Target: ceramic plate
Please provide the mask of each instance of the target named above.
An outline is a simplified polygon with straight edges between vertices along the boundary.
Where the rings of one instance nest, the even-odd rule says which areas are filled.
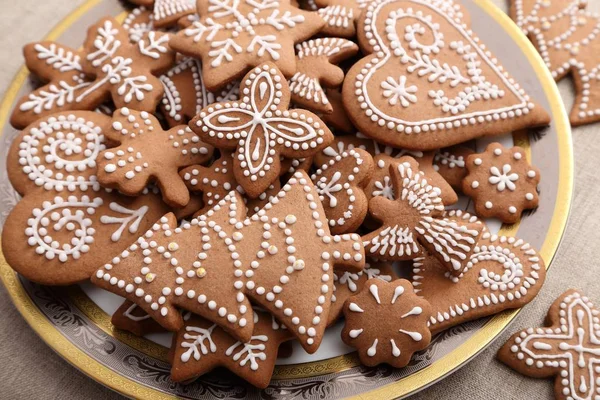
[[[380,399],[406,396],[434,383],[463,365],[493,341],[518,313],[514,311],[459,326],[437,336],[427,350],[417,353],[408,367],[399,370],[390,367],[368,368],[360,366],[354,353],[339,340],[340,325],[330,330],[317,354],[308,355],[299,346],[295,346],[292,358],[279,361],[270,387],[261,391],[249,386],[226,371],[214,372],[189,385],[176,384],[169,379],[170,366],[166,361],[170,334],[159,334],[141,338],[114,330],[110,323],[110,315],[121,304],[122,299],[86,284],[65,288],[44,287],[30,282],[19,276],[0,257],[0,275],[16,306],[35,331],[59,354],[92,378],[126,395],[137,398],[168,398],[176,396],[193,399],[216,398],[262,398],[269,399],[292,398],[318,399],[356,396]],[[488,220],[491,230],[507,235],[517,235],[540,250],[548,266],[557,248],[566,223],[571,195],[573,166],[569,125],[554,82],[534,49],[507,16],[487,1],[463,0],[463,6],[471,13],[472,29],[530,95],[552,114],[553,122],[549,128],[535,134],[510,134],[494,139],[508,146],[517,144],[525,148],[530,161],[544,171],[539,209],[525,216],[518,224],[507,226]],[[124,18],[123,7],[115,0],[93,0],[87,2],[64,20],[46,38],[79,48],[89,26],[102,16],[111,15]],[[6,156],[13,138],[19,133],[8,124],[8,117],[17,99],[31,90],[35,82],[29,79],[24,67],[15,78],[0,109],[0,154]],[[8,180],[4,163],[0,168],[0,226],[19,199]],[[475,144],[480,150],[485,148],[488,140],[480,140]],[[469,207],[464,200],[460,207]]]

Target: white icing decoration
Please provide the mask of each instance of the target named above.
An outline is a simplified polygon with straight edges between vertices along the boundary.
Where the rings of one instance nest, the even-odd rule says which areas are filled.
[[[23,172],[38,186],[43,186],[45,190],[66,191],[72,192],[79,190],[87,191],[89,187],[97,192],[100,188],[95,175],[91,175],[84,173],[90,169],[95,169],[97,154],[105,149],[104,138],[101,128],[82,118],[78,118],[73,115],[50,117],[46,120],[40,121],[37,126],[30,128],[28,135],[24,135],[19,146],[19,163],[22,167]],[[77,155],[77,159],[70,159]],[[77,175],[82,172],[82,176]]]
[[[181,361],[185,363],[189,361],[192,356],[196,361],[200,360],[202,355],[206,355],[210,353],[214,353],[217,351],[217,347],[213,341],[212,336],[213,331],[217,325],[213,325],[208,328],[204,328],[191,326],[186,326],[185,330],[184,339],[181,343],[181,347],[188,349],[188,350],[181,354]]]
[[[89,252],[90,246],[94,241],[95,230],[92,226],[92,220],[87,217],[94,214],[97,208],[103,204],[102,198],[97,198],[70,196],[64,198],[57,196],[51,201],[44,201],[41,208],[33,208],[31,217],[27,222],[28,226],[25,230],[29,246],[35,247],[36,254],[43,255],[50,261],[58,256],[59,260],[64,263],[71,257],[77,261],[83,254]],[[60,243],[53,238],[53,234],[63,234],[67,231],[73,235],[70,239]]]
[[[101,216],[100,221],[104,224],[122,224],[111,236],[111,240],[118,243],[124,231],[129,226],[128,231],[132,234],[136,233],[149,208],[148,206],[143,206],[136,210],[131,210],[114,202],[110,202],[109,207],[114,212],[124,215],[123,217],[110,216],[106,215]]]
[[[252,336],[250,342],[243,344],[238,341],[226,350],[225,354],[230,357],[237,363],[239,360],[239,365],[243,367],[249,362],[251,370],[256,371],[259,369],[258,361],[264,361],[267,357],[264,352],[266,347],[264,343],[268,341],[268,337],[265,335],[255,335],[257,336]],[[241,345],[243,346],[238,352],[236,349]],[[237,351],[235,354],[234,351]],[[257,342],[259,343],[252,343]]]
[[[507,188],[511,191],[515,191],[516,187],[515,182],[519,179],[519,175],[515,173],[510,173],[512,169],[509,164],[504,164],[501,171],[495,166],[490,167],[490,172],[489,183],[496,186],[498,191],[502,192]]]

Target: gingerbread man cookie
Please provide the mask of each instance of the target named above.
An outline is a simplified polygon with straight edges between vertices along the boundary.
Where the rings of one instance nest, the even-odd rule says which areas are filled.
[[[288,78],[292,77],[297,71],[294,53],[294,44],[304,41],[320,31],[325,23],[316,13],[304,11],[290,5],[290,0],[208,0],[198,2],[198,12],[200,19],[178,33],[171,41],[171,46],[180,53],[202,60],[204,81],[208,90],[213,91],[234,80],[239,79],[252,69],[270,60]]]
[[[246,343],[234,338],[214,323],[195,315],[185,322],[184,326],[175,336],[173,340],[174,358],[170,377],[176,382],[188,382],[218,367],[225,367],[257,388],[267,388],[271,379],[277,358],[280,344],[293,338],[292,334],[282,325],[267,313],[259,311],[253,311],[254,329],[251,338]]]
[[[365,284],[364,288],[356,295],[349,297],[344,304],[343,310],[346,321],[341,337],[344,343],[357,349],[361,364],[372,367],[382,363],[386,363],[396,368],[407,366],[414,352],[425,349],[431,341],[431,334],[427,323],[431,313],[431,307],[428,302],[418,297],[409,281],[402,279],[389,283],[379,279],[370,279]]]
[[[233,191],[211,210],[193,220],[178,227],[172,214],[166,215],[134,244],[100,269],[91,279],[94,284],[133,301],[164,327],[169,330],[180,330],[184,324],[176,305],[214,322],[243,343],[250,340],[254,327],[250,298],[273,315],[287,327],[310,354],[317,350],[324,334],[332,293],[334,267],[339,266],[358,271],[364,267],[364,252],[358,235],[332,236],[315,188],[306,173],[298,172],[261,211],[249,218],[245,218],[245,207],[239,194]]]
[[[583,292],[571,289],[562,294],[551,306],[546,317],[546,326],[541,328],[528,328],[514,334],[498,352],[498,358],[507,365],[522,374],[535,378],[548,378],[555,377],[555,396],[556,400],[579,399],[597,399],[600,395],[598,357],[600,353],[600,311]]]
[[[562,1],[558,0],[512,0],[510,10],[511,17],[529,38],[537,49],[556,81],[559,81],[572,73],[576,93],[576,97],[570,115],[571,124],[575,126],[600,121],[600,95],[597,76],[599,71],[600,59],[598,48],[600,44],[600,16],[585,9],[589,1],[585,0]]]
[[[358,42],[366,57],[354,64],[346,76],[343,89],[344,104],[350,118],[362,133],[391,146],[414,150],[432,150],[456,144],[485,135],[495,135],[528,127],[545,126],[550,122],[549,115],[531,100],[525,92],[509,75],[466,25],[467,11],[450,1],[438,2],[426,2],[419,0],[379,0],[371,2],[362,12],[358,25]]]
[[[7,157],[8,176],[16,191],[23,197],[9,215],[3,228],[2,250],[7,262],[13,269],[32,281],[50,285],[66,285],[88,279],[95,270],[125,249],[169,209],[152,191],[144,191],[139,197],[133,198],[100,187],[96,174],[99,154],[106,149],[105,133],[110,125],[110,118],[91,110],[56,114],[41,119],[24,130],[14,141]]]
[[[369,214],[383,224],[379,229],[364,236],[363,241],[366,253],[373,257],[389,261],[413,259],[420,256],[425,249],[439,259],[452,274],[460,274],[474,249],[483,229],[481,225],[444,218],[444,207],[437,188],[430,185],[425,175],[419,170],[417,161],[410,157],[403,157],[389,167],[396,200],[391,200],[380,196],[369,200]]]
[[[104,18],[89,28],[87,37],[82,51],[77,51],[53,42],[43,42],[33,43],[25,47],[24,53],[28,69],[49,83],[21,99],[14,110],[11,119],[11,124],[17,128],[23,128],[37,119],[59,111],[80,110],[92,110],[111,98],[117,107],[126,107],[142,111],[153,112],[164,93],[163,86],[155,75],[160,75],[171,67],[175,59],[175,52],[171,50],[168,43],[169,35],[164,33],[150,32],[134,44],[130,43],[127,30],[112,18]]]
[[[495,217],[506,223],[516,223],[520,218],[523,210],[536,208],[539,203],[537,188],[540,181],[540,172],[537,168],[530,165],[526,158],[526,151],[520,147],[504,148],[500,143],[491,143],[484,153],[470,155],[466,161],[466,167],[468,174],[463,181],[463,192],[473,199],[477,214],[482,217]]]
[[[359,149],[353,149],[331,159],[325,155],[316,155],[315,160],[315,165],[319,166],[311,178],[315,184],[329,222],[331,232],[335,234],[354,232],[362,223],[367,214],[368,208],[368,199],[364,192],[364,187],[370,180],[374,165],[371,155],[366,151]]]
[[[177,21],[186,16],[196,12],[196,7],[195,0],[128,0],[131,2],[148,9],[152,8],[153,25],[157,28],[162,28],[174,25]]]
[[[322,85],[328,88],[337,88],[344,82],[344,72],[336,64],[355,55],[358,51],[358,46],[350,40],[339,38],[326,37],[306,41],[296,45],[297,52],[296,59],[297,71],[289,81],[292,102],[313,111],[329,114],[333,112],[333,108]]]
[[[98,161],[98,181],[106,187],[116,188],[122,193],[132,196],[139,195],[150,182],[156,181],[162,193],[164,201],[174,207],[185,207],[191,198],[184,181],[179,177],[179,168],[207,162],[212,158],[213,148],[206,144],[184,124],[165,132],[159,122],[152,114],[121,108],[115,112],[110,129],[105,130],[105,137],[116,143],[120,143],[118,147],[106,150],[100,153]]]
[[[290,99],[290,92],[286,80],[279,70],[272,63],[266,63],[253,69],[242,81],[240,88],[241,100],[234,102],[224,102],[216,103],[206,108],[190,123],[190,127],[205,141],[220,149],[237,150],[234,159],[234,172],[236,180],[243,188],[247,195],[253,199],[265,191],[279,176],[281,172],[280,156],[297,159],[314,155],[327,146],[333,139],[333,135],[324,123],[313,113],[300,109],[288,110]]]
[[[237,100],[239,93],[239,83],[235,82],[228,84],[221,90],[215,93],[209,92],[206,88],[202,76],[202,69],[201,64],[198,60],[190,58],[185,58],[160,78],[165,88],[165,94],[160,104],[160,108],[170,127],[186,123],[196,115],[200,113],[202,109],[213,103],[222,101]]]
[[[437,333],[461,323],[496,314],[502,311],[521,307],[533,300],[543,285],[546,273],[544,261],[531,245],[518,238],[493,235],[485,231],[466,264],[466,268],[460,276],[451,275],[439,262],[436,258],[427,254],[422,258],[415,259],[411,279],[417,293],[432,305],[432,316],[429,321],[432,333]]]

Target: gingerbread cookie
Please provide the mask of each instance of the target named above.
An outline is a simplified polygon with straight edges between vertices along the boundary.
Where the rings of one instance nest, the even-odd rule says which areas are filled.
[[[11,124],[17,128],[22,128],[36,120],[53,113],[72,110],[92,110],[111,98],[117,107],[126,107],[142,111],[153,112],[163,95],[163,86],[155,75],[159,75],[170,68],[175,59],[175,52],[168,46],[169,34],[150,32],[135,44],[130,43],[127,30],[111,18],[104,18],[89,28],[83,51],[77,51],[53,42],[40,42],[27,45],[24,50],[27,67],[34,73],[49,83],[21,99],[14,110],[11,119]]]
[[[368,208],[368,201],[363,189],[370,180],[374,165],[371,155],[366,151],[359,149],[354,149],[328,160],[328,156],[315,155],[315,164],[318,168],[311,178],[315,184],[328,219],[331,232],[335,234],[354,232],[362,223],[367,214]]]
[[[474,153],[474,152],[471,148],[463,146],[455,146],[450,148],[441,149],[436,152],[433,161],[433,168],[452,188],[462,191],[462,181],[467,176],[466,161],[467,157]]]
[[[463,192],[473,199],[477,214],[482,217],[495,217],[506,223],[516,223],[520,218],[523,210],[536,208],[539,203],[537,188],[540,181],[540,171],[529,164],[525,150],[519,147],[505,148],[500,143],[491,143],[484,153],[470,155],[466,161],[466,167],[468,174],[463,181]]]
[[[543,285],[546,273],[544,262],[541,257],[529,244],[518,238],[493,235],[485,231],[466,264],[466,269],[459,277],[451,275],[439,262],[436,258],[429,255],[415,260],[411,280],[418,294],[427,300],[432,306],[432,316],[430,320],[430,329],[434,334],[461,323],[496,314],[502,311],[521,307],[533,300]]]
[[[245,343],[234,338],[214,323],[197,316],[192,316],[175,336],[173,340],[174,356],[171,377],[175,382],[188,382],[218,367],[225,367],[257,388],[267,388],[274,370],[280,344],[293,338],[289,331],[268,314],[258,311],[253,311],[254,330],[250,339]]]
[[[364,53],[369,55],[351,67],[344,82],[343,97],[348,115],[361,132],[383,143],[396,147],[414,150],[431,150],[456,144],[485,135],[495,135],[527,127],[544,126],[550,122],[549,115],[532,101],[467,27],[467,11],[450,1],[430,3],[417,0],[379,0],[371,2],[363,11],[358,24],[358,41]]]
[[[427,302],[416,295],[410,282],[404,279],[400,279],[390,283],[377,279],[370,279],[365,284],[364,288],[356,295],[349,297],[344,304],[343,310],[346,322],[341,335],[344,343],[357,349],[361,363],[367,366],[372,367],[382,363],[386,363],[396,368],[407,366],[414,352],[425,349],[431,341],[431,334],[427,323],[431,313],[431,307]]]
[[[296,59],[297,71],[289,81],[292,101],[296,104],[316,112],[327,113],[333,113],[333,108],[322,85],[328,88],[337,88],[344,82],[344,71],[340,68],[336,64],[357,54],[358,46],[350,40],[339,38],[326,37],[306,41],[296,45],[297,54]]]
[[[200,113],[202,109],[213,103],[222,101],[237,100],[239,93],[239,84],[236,82],[228,84],[221,90],[215,93],[209,92],[206,88],[203,81],[201,63],[197,60],[190,58],[185,58],[160,78],[165,88],[165,94],[160,104],[160,108],[170,127],[186,123],[196,115]]]
[[[7,262],[13,269],[32,281],[50,285],[63,285],[75,283],[87,279],[99,267],[124,250],[169,209],[152,191],[145,191],[140,197],[132,198],[100,187],[96,174],[99,153],[106,149],[105,133],[110,125],[110,118],[90,110],[52,115],[38,121],[27,128],[15,138],[7,157],[8,176],[15,190],[23,197],[9,215],[3,228],[2,250]]]
[[[371,261],[367,261],[364,270],[359,272],[343,271],[334,273],[334,281],[332,301],[328,319],[328,326],[334,324],[342,315],[342,310],[345,300],[351,296],[356,294],[362,290],[368,279],[380,279],[386,282],[390,282],[399,278],[391,263]]]
[[[196,12],[196,5],[194,0],[128,0],[131,2],[148,9],[152,8],[153,25],[158,29],[174,25],[177,21],[186,16]]]
[[[317,201],[318,193],[306,173],[298,172],[261,211],[245,220],[245,208],[240,194],[232,192],[207,213],[178,227],[172,214],[166,215],[133,245],[99,270],[91,279],[94,284],[127,298],[137,304],[168,330],[180,330],[184,322],[174,306],[188,310],[215,323],[242,342],[250,341],[254,326],[249,298],[272,314],[287,327],[310,354],[317,350],[324,334],[333,290],[333,269],[337,266],[360,271],[364,266],[364,252],[358,235],[330,236],[323,208]]]
[[[596,122],[600,119],[600,95],[597,77],[600,60],[597,49],[600,44],[600,15],[586,10],[587,0],[562,1],[556,0],[511,0],[510,15],[517,24],[530,39],[540,54],[555,80],[559,81],[569,75],[573,75],[576,96],[570,115],[571,124],[575,126]]]
[[[528,328],[514,334],[498,352],[498,359],[521,374],[535,378],[555,378],[555,396],[556,400],[579,399],[597,399],[600,395],[598,357],[600,353],[600,311],[583,292],[571,289],[564,293],[553,303],[548,312],[545,327],[539,328]]]
[[[106,187],[116,188],[122,193],[132,196],[139,195],[150,182],[156,182],[161,190],[164,201],[174,207],[185,207],[191,198],[184,181],[179,177],[179,168],[207,162],[212,158],[213,148],[206,144],[184,124],[165,132],[159,122],[152,114],[121,108],[113,115],[111,127],[104,132],[106,137],[120,146],[100,152],[98,163],[98,181]]]
[[[362,237],[366,253],[374,257],[389,261],[413,259],[420,256],[425,249],[439,259],[452,274],[460,274],[473,251],[482,231],[481,225],[444,218],[444,207],[439,194],[439,189],[430,185],[425,175],[419,170],[417,161],[410,157],[403,157],[389,167],[396,200],[391,200],[380,196],[369,200],[369,213],[375,219],[382,222],[382,226],[377,230]]]
[[[236,180],[244,189],[247,195],[253,199],[265,191],[279,176],[281,172],[280,156],[297,159],[314,155],[327,146],[333,140],[333,136],[325,124],[313,113],[300,109],[288,110],[290,99],[290,92],[286,80],[279,70],[272,63],[266,63],[253,69],[242,81],[240,88],[241,97],[239,102],[224,102],[216,103],[206,108],[190,123],[190,127],[205,141],[220,149],[237,150],[234,159],[234,172]]]
[[[213,91],[234,80],[239,79],[251,70],[267,61],[274,63],[284,76],[291,78],[297,71],[294,50],[294,44],[304,41],[320,31],[325,23],[316,13],[304,11],[290,5],[290,0],[244,0],[236,1],[209,0],[198,2],[198,12],[200,20],[194,22],[171,39],[170,45],[179,52],[202,60],[204,81],[208,90]]]

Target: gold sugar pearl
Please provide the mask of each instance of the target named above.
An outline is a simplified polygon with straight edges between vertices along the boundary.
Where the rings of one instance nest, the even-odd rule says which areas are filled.
[[[197,269],[196,274],[199,277],[197,278],[202,278],[206,276],[207,272],[205,269],[205,268],[202,267]]]
[[[168,244],[168,247],[169,251],[176,251],[179,247],[177,243],[173,242],[172,242]]]
[[[153,273],[149,273],[145,275],[145,280],[149,283],[153,281],[154,281],[154,280],[156,276],[157,275]]]

